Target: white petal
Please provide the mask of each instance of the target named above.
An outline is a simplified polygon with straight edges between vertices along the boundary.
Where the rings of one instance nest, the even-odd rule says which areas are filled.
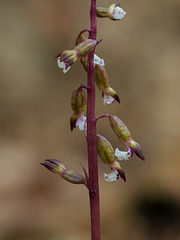
[[[86,117],[82,114],[81,114],[78,119],[76,123],[76,127],[77,125],[81,131],[84,130],[85,123],[86,121]]]
[[[119,174],[117,170],[114,170],[109,174],[104,173],[104,177],[106,181],[110,182],[117,181],[119,177]]]
[[[65,73],[70,69],[70,65],[66,70],[65,67],[65,63],[60,61],[60,57],[58,57],[57,60],[58,67],[63,69],[63,72]]]
[[[105,65],[104,60],[100,58],[95,54],[94,55],[94,64],[99,64],[97,65],[104,66]]]
[[[113,103],[115,99],[109,94],[108,93],[104,93],[103,103],[104,105]]]
[[[123,9],[119,7],[115,7],[112,13],[113,18],[119,20],[117,19],[122,19],[125,15],[126,13]]]
[[[130,156],[131,158],[131,150],[130,149],[127,151],[120,151],[117,147],[115,150],[115,155],[118,159],[119,160],[128,160],[129,158]]]

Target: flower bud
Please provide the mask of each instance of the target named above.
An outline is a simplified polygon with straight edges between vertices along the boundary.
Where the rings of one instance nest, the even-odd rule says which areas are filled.
[[[74,90],[72,93],[71,102],[71,106],[74,113],[79,113],[84,112],[84,111],[86,107],[87,102],[86,99],[86,95],[84,91],[80,86],[79,88]]]
[[[97,7],[96,9],[96,13],[97,17],[104,18],[104,17],[108,17],[112,20],[118,20],[122,19],[125,15],[126,13],[123,9],[119,7],[120,5],[119,3],[115,3],[111,5],[110,6],[109,8]]]
[[[67,170],[63,164],[59,161],[55,159],[46,159],[44,163],[41,163],[41,165],[45,166],[47,169],[59,175],[63,178],[69,182],[73,183],[74,184],[85,184],[86,186],[86,181],[84,176],[79,173],[76,172],[72,170]]]
[[[109,86],[108,77],[108,76],[104,67],[100,65],[95,65],[95,81],[98,88],[102,91],[104,99],[104,104],[109,104],[113,102],[115,100],[120,103],[120,100],[117,94],[114,89],[113,89]]]
[[[49,170],[53,172],[53,173],[60,174],[60,175],[64,173],[65,170],[66,172],[66,169],[64,165],[59,161],[55,159],[46,159],[44,163],[39,163],[44,166]]]
[[[115,155],[114,150],[112,146],[108,140],[104,137],[98,134],[97,135],[97,151],[103,162],[107,164],[112,163],[115,159]]]

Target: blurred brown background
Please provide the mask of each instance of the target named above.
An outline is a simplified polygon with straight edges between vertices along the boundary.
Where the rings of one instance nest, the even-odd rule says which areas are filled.
[[[72,113],[70,105],[71,92],[79,86],[80,82],[86,83],[86,75],[80,63],[76,63],[67,74],[63,74],[53,58],[60,50],[72,48],[75,37],[83,27],[89,27],[89,1],[85,0],[0,0],[0,104],[1,108],[0,129],[0,239],[5,240],[77,240],[90,239],[89,207],[88,194],[84,187],[71,185],[45,169],[39,163],[48,158],[55,158],[61,160],[67,168],[82,172],[79,161],[87,166],[86,143],[83,133],[77,130],[71,133],[69,126],[69,119]],[[115,103],[110,106],[103,106],[101,94],[97,89],[97,101],[96,114],[107,112],[117,115],[123,120],[130,130],[134,139],[141,144],[146,159],[145,164],[135,156],[129,161],[122,162],[122,166],[126,174],[127,180],[126,184],[120,180],[114,183],[108,183],[103,180],[103,172],[109,173],[110,169],[99,161],[99,179],[100,183],[102,236],[102,240],[118,239],[125,240],[180,239],[180,179],[179,175],[180,167],[179,155],[180,139],[180,113],[179,109],[180,97],[180,0],[150,0],[124,1],[121,6],[127,13],[126,17],[120,22],[113,22],[107,19],[98,19],[98,39],[104,39],[96,50],[97,55],[104,58],[111,85],[119,93],[121,104]],[[107,137],[114,147],[123,148],[109,126],[108,121],[103,119],[98,122],[98,132]],[[96,5],[109,7],[112,1],[99,0]]]

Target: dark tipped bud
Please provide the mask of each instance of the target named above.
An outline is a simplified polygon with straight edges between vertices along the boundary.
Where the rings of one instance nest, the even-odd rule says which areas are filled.
[[[59,161],[55,159],[46,159],[44,163],[39,163],[44,166],[49,170],[52,172],[57,173],[55,174],[59,174],[61,175],[66,169],[63,164]]]
[[[59,161],[55,159],[46,159],[44,163],[39,163],[44,166],[49,170],[59,175],[64,179],[69,182],[73,183],[74,184],[82,184],[86,185],[86,181],[84,176],[79,173],[76,172],[72,170],[67,170],[63,164]]]

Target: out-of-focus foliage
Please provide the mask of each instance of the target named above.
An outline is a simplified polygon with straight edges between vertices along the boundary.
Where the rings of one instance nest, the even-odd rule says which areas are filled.
[[[89,207],[88,194],[84,186],[74,186],[64,181],[44,169],[39,163],[48,158],[56,158],[63,162],[68,168],[81,172],[80,160],[87,167],[86,142],[83,133],[77,130],[70,132],[69,119],[71,115],[71,93],[81,82],[86,84],[86,74],[80,63],[76,63],[65,76],[58,67],[53,57],[60,51],[73,48],[76,35],[85,27],[89,27],[89,2],[82,0],[75,1],[29,0],[0,0],[0,107],[1,111],[0,128],[0,236],[1,240],[50,240],[54,239],[73,240],[89,239]],[[179,155],[180,130],[179,126],[180,118],[179,104],[180,100],[180,83],[179,79],[180,45],[180,4],[179,0],[161,0],[157,1],[139,0],[135,1],[122,1],[122,7],[127,12],[125,18],[118,22],[113,22],[107,19],[98,19],[98,39],[103,39],[102,43],[98,45],[96,51],[97,55],[105,60],[110,84],[120,97],[121,103],[113,103],[113,107],[103,106],[101,94],[97,88],[97,113],[108,112],[117,116],[127,124],[132,136],[141,146],[146,159],[145,164],[134,156],[131,160],[121,163],[126,174],[127,182],[119,181],[115,183],[108,183],[104,181],[103,174],[108,168],[99,161],[101,205],[102,233],[102,239],[148,240],[152,239],[175,240],[180,238],[179,205],[180,193],[179,170],[180,166]],[[98,133],[108,138],[114,148],[124,149],[117,139],[106,119],[99,119],[98,124]],[[98,6],[109,6],[112,2],[108,0],[98,0]]]

